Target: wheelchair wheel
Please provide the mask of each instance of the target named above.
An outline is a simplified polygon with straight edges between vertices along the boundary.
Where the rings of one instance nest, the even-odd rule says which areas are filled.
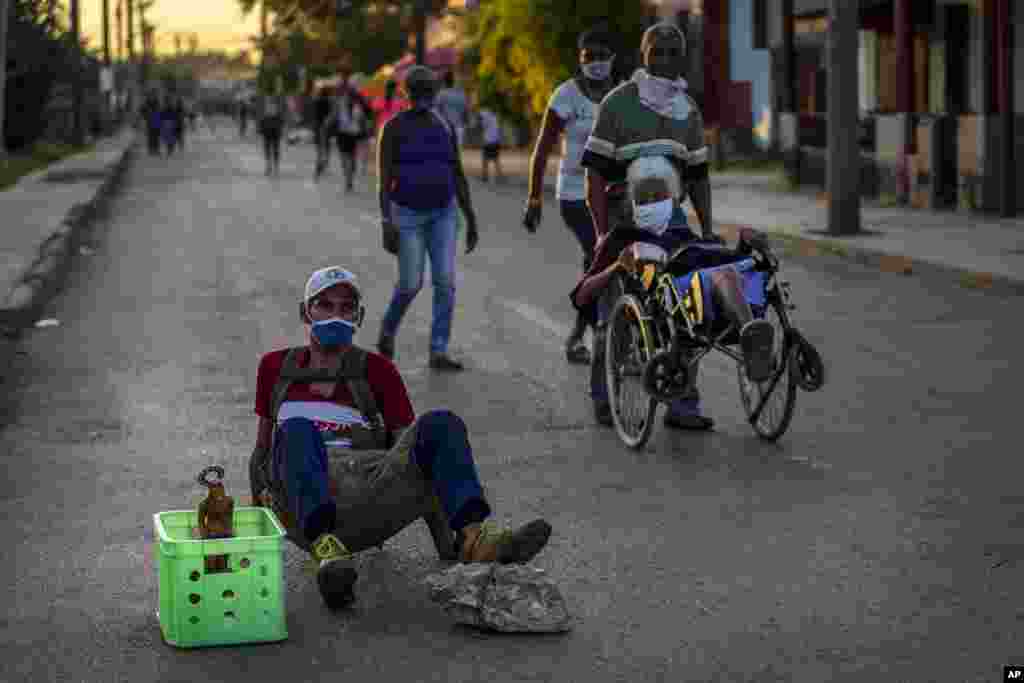
[[[826,374],[824,364],[821,356],[817,349],[799,332],[795,329],[790,329],[791,344],[797,351],[791,368],[798,386],[805,391],[812,392],[819,390],[825,384]]]
[[[642,307],[637,299],[629,294],[617,299],[607,322],[605,371],[614,425],[621,440],[631,448],[638,449],[644,446],[652,433],[657,404],[656,399],[648,395],[644,386],[644,371],[646,362],[650,359],[652,350],[648,347],[641,328]]]
[[[759,437],[765,440],[774,441],[781,437],[788,427],[792,418],[796,398],[797,386],[790,364],[795,363],[796,347],[788,342],[788,324],[782,302],[776,297],[770,297],[765,312],[765,319],[771,323],[775,331],[773,354],[775,371],[772,377],[764,382],[753,382],[748,379],[742,362],[737,364],[741,400],[749,422]],[[753,414],[764,401],[759,414]]]

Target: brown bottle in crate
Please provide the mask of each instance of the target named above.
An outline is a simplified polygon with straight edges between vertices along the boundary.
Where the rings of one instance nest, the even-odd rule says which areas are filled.
[[[207,539],[229,538],[233,536],[233,518],[234,502],[232,497],[226,495],[223,483],[224,471],[221,466],[211,466],[204,469],[198,476],[198,481],[208,488],[208,496],[199,504],[197,519],[200,538]],[[205,573],[229,572],[227,555],[211,555],[205,557]],[[218,474],[218,479],[212,482],[206,479],[211,472]]]

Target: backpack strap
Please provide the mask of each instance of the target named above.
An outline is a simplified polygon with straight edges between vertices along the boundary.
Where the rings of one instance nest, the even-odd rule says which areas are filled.
[[[298,354],[303,350],[297,346],[287,349],[280,374],[271,393],[271,411],[270,418],[276,429],[276,425],[279,411],[290,386],[297,378],[295,376],[298,372]]]
[[[368,351],[353,345],[342,358],[341,366],[336,379],[345,381],[359,410],[367,420],[370,431],[384,434],[384,426],[382,416],[368,379],[367,370]]]

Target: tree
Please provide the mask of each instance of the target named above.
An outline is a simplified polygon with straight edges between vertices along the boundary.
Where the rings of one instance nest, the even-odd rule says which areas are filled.
[[[273,24],[267,52],[283,56],[287,53],[285,37],[297,29],[305,35],[307,63],[310,67],[310,73],[321,75],[332,73],[340,66],[368,73],[374,72],[382,66],[396,61],[407,52],[412,25],[413,0],[353,0],[350,8],[343,17],[337,16],[335,0],[266,0],[267,9],[273,16]],[[447,6],[446,0],[427,0],[429,13],[438,14]],[[248,13],[260,7],[261,0],[238,0],[243,13]]]
[[[534,119],[542,113],[554,88],[574,73],[577,62],[577,39],[580,33],[600,23],[605,23],[619,40],[617,47],[616,71],[619,76],[628,76],[638,63],[639,41],[653,14],[649,5],[643,1],[625,2],[618,0],[491,0],[481,3],[478,11],[467,18],[468,47],[463,58],[476,72],[482,101],[488,100],[506,116]]]
[[[70,40],[66,27],[53,4],[44,0],[10,0],[8,35],[3,135],[8,149],[15,152],[31,145],[43,135],[50,120],[46,113],[58,84],[69,82],[75,72],[76,64],[84,55],[84,50]]]

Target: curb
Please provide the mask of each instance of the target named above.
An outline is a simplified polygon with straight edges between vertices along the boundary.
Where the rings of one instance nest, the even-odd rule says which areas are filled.
[[[940,281],[967,289],[987,291],[1004,294],[1024,295],[1024,280],[984,271],[979,271],[886,252],[850,243],[841,239],[812,238],[765,226],[755,226],[758,230],[767,233],[775,242],[784,245],[785,254],[808,258],[834,257],[884,272]],[[745,225],[715,222],[716,232],[726,238],[733,239],[737,237],[739,229]],[[505,187],[528,187],[528,179],[518,173],[505,173]],[[553,198],[555,183],[545,173],[544,184],[544,196]],[[691,225],[697,225],[696,215],[691,211],[688,216]],[[491,189],[502,187],[491,183]]]
[[[967,289],[988,291],[1005,294],[1024,295],[1024,281],[989,272],[973,270],[885,252],[845,242],[838,239],[810,238],[765,227],[756,227],[766,233],[777,243],[783,245],[784,253],[807,258],[834,257],[888,273],[909,276],[914,275],[927,279],[938,279]],[[735,239],[742,225],[726,223],[716,223],[716,232],[726,238]],[[691,213],[688,217],[692,224],[698,219]]]
[[[122,183],[138,144],[138,136],[135,132],[114,163],[109,166],[109,171],[92,199],[71,208],[58,226],[39,246],[38,255],[21,276],[12,291],[8,293],[0,311],[0,335],[9,339],[17,339],[25,329],[33,324],[42,310],[63,287],[75,253],[79,247],[82,233],[103,215]]]

